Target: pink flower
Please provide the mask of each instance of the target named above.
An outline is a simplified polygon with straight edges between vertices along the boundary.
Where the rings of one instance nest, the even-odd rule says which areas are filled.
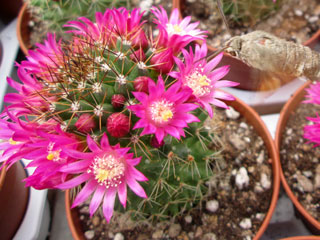
[[[143,30],[142,26],[145,21],[141,21],[142,19],[143,13],[140,13],[140,9],[135,8],[131,12],[124,8],[117,9],[107,9],[104,14],[100,13],[96,13],[96,21],[95,23],[88,19],[84,17],[78,18],[78,21],[71,21],[63,26],[74,28],[74,30],[67,31],[77,35],[81,35],[87,37],[89,41],[93,41],[97,44],[100,44],[105,47],[110,44],[115,44],[119,36],[122,40],[136,48],[142,47],[143,48],[148,45],[148,41]]]
[[[72,162],[76,160],[65,153],[65,150],[68,149],[76,150],[83,147],[81,145],[75,136],[69,133],[64,132],[58,128],[55,134],[39,133],[41,138],[37,141],[28,145],[32,150],[24,155],[25,158],[32,160],[26,167],[36,167],[35,172],[30,176],[24,180],[27,187],[31,186],[37,189],[56,188],[56,186],[64,182],[68,178],[68,173],[61,172],[60,169],[66,164]]]
[[[110,146],[108,139],[105,132],[100,142],[101,148],[96,144],[88,134],[87,139],[87,143],[91,152],[82,152],[71,150],[66,151],[70,156],[81,160],[68,164],[61,169],[64,172],[71,174],[78,174],[78,176],[58,186],[61,189],[67,189],[75,187],[85,183],[85,185],[74,200],[72,207],[78,206],[92,195],[91,202],[89,208],[91,217],[95,213],[101,202],[103,202],[103,212],[106,219],[109,222],[112,216],[116,194],[117,194],[122,205],[126,208],[127,194],[127,184],[133,192],[140,197],[145,198],[147,197],[145,192],[137,181],[147,181],[146,177],[134,167],[140,162],[140,158],[133,158],[133,153],[127,153],[131,148],[120,148],[120,145]]]
[[[311,84],[309,88],[306,89],[307,94],[306,95],[305,97],[308,98],[303,102],[305,103],[309,103],[316,104],[320,105],[320,83],[318,82],[314,84]]]
[[[225,80],[220,80],[229,72],[229,66],[224,66],[216,69],[216,67],[222,58],[223,54],[222,53],[217,56],[209,62],[207,63],[206,59],[207,53],[207,48],[206,44],[201,45],[203,46],[196,45],[194,54],[191,48],[189,52],[183,49],[183,53],[185,61],[185,64],[179,59],[175,57],[175,61],[179,69],[179,72],[172,72],[168,74],[182,82],[182,85],[187,87],[191,89],[194,97],[195,97],[197,102],[207,111],[210,117],[214,116],[213,115],[211,104],[224,108],[229,108],[224,102],[218,99],[229,100],[233,100],[235,99],[232,95],[218,90],[219,88],[224,87],[231,87],[239,84],[234,82]]]
[[[54,82],[53,72],[48,73],[48,68],[52,70],[54,69],[58,71],[57,67],[63,60],[63,52],[61,46],[61,39],[58,43],[54,34],[48,34],[46,40],[44,40],[44,44],[36,44],[37,48],[36,50],[29,50],[28,53],[29,55],[26,57],[28,61],[23,61],[21,64],[25,69],[29,71],[29,73],[35,74],[53,82]],[[63,62],[61,65],[63,66]]]
[[[315,147],[320,145],[320,118],[318,114],[317,115],[315,118],[309,117],[307,117],[308,120],[313,122],[313,124],[312,125],[308,125],[304,126],[304,133],[303,137],[308,140],[309,140],[310,143],[315,143]]]
[[[307,117],[308,120],[313,122],[313,124],[311,125],[306,125],[304,128],[304,133],[303,137],[309,140],[309,142],[315,143],[315,147],[320,145],[320,118],[318,114],[315,118],[309,117]],[[307,93],[305,97],[308,98],[302,103],[308,103],[320,105],[320,83],[314,83],[316,84],[311,84],[309,88],[305,89]]]
[[[198,107],[197,105],[190,103],[186,103],[193,92],[189,89],[180,89],[181,84],[177,83],[173,84],[168,90],[165,90],[164,82],[161,76],[159,76],[157,86],[151,79],[148,85],[149,91],[149,95],[143,92],[133,92],[133,94],[141,103],[127,107],[131,110],[140,118],[133,129],[144,128],[141,135],[154,134],[160,144],[164,138],[168,133],[179,140],[181,136],[185,136],[183,128],[187,127],[187,124],[193,122],[199,122],[198,118],[188,112],[192,111]]]
[[[159,34],[157,47],[161,46],[162,47],[169,47],[173,49],[175,55],[180,49],[184,47],[191,42],[195,40],[204,40],[207,35],[203,34],[207,32],[196,29],[200,22],[191,23],[190,25],[191,17],[189,16],[181,20],[180,21],[178,8],[173,10],[169,19],[165,10],[160,5],[160,9],[153,7],[152,11],[156,18],[154,21],[157,25],[159,29]]]

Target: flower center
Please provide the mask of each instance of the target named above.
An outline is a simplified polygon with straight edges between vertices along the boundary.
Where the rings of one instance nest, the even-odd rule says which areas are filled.
[[[55,162],[60,160],[61,159],[60,156],[61,149],[57,150],[53,150],[55,143],[51,142],[50,142],[47,148],[48,155],[47,156],[47,160],[53,161]]]
[[[125,164],[119,159],[112,155],[105,155],[102,157],[95,157],[94,161],[89,170],[88,169],[88,173],[93,173],[95,177],[95,179],[100,185],[104,185],[107,188],[113,187],[117,187],[122,182],[121,179],[123,178],[125,170]]]
[[[173,24],[167,24],[166,27],[167,25],[167,30],[170,36],[171,35],[177,34],[180,35],[184,35],[184,30],[177,24],[171,25]]]
[[[172,119],[174,114],[173,111],[173,103],[163,99],[163,100],[153,102],[150,106],[151,119],[157,123],[163,123],[167,122],[171,119]]]
[[[9,142],[11,145],[16,145],[20,143],[16,141],[15,141],[11,138],[10,137]]]
[[[196,96],[200,97],[209,93],[210,93],[210,88],[211,80],[205,75],[203,75],[197,71],[195,71],[190,75],[186,77],[186,80],[185,85],[186,85],[193,90],[193,94]]]

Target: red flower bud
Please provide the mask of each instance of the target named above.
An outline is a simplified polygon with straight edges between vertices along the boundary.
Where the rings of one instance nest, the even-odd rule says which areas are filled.
[[[150,78],[146,76],[139,76],[141,77],[137,77],[134,81],[133,83],[134,85],[134,89],[139,92],[143,92],[148,93],[148,84],[149,78],[151,81],[151,78]]]
[[[155,138],[157,137],[154,137],[152,138],[150,143],[152,147],[157,148],[159,148],[163,146],[164,145],[164,141],[162,140],[160,144],[157,139]]]
[[[140,29],[137,29],[138,32],[139,30],[139,32],[135,38],[133,39],[132,40],[132,46],[135,48],[147,48],[149,43],[144,31]]]
[[[112,106],[115,108],[121,108],[123,107],[126,100],[126,99],[123,95],[119,94],[114,94],[111,99]]]
[[[156,65],[153,67],[158,71],[163,73],[164,74],[170,72],[174,64],[174,59],[173,50],[170,48],[167,49],[161,52],[157,53],[152,57],[150,61],[152,65]]]
[[[130,59],[135,62],[144,62],[146,58],[144,51],[143,52],[142,48],[139,48],[139,49],[135,51],[135,52],[130,55]]]
[[[130,122],[129,118],[125,115],[121,113],[114,113],[110,115],[107,120],[107,130],[110,134],[112,136],[117,138],[122,137],[129,133],[130,129]]]
[[[88,133],[93,129],[97,126],[96,125],[94,118],[91,114],[87,113],[81,115],[75,124],[76,128],[81,132]]]

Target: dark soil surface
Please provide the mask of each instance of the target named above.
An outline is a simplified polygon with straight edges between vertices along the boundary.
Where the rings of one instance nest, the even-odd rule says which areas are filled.
[[[286,3],[276,12],[272,14],[267,18],[260,21],[252,26],[246,26],[246,24],[229,22],[231,33],[227,33],[226,28],[216,7],[215,1],[209,0],[185,0],[185,6],[183,10],[183,16],[191,15],[194,21],[200,21],[200,28],[208,31],[209,36],[207,40],[208,44],[216,48],[222,47],[226,40],[230,39],[230,37],[244,34],[256,30],[262,30],[273,34],[282,38],[300,43],[304,42],[308,39],[319,29],[320,23],[320,0],[294,0],[282,1]]]
[[[320,147],[314,147],[303,138],[303,128],[306,124],[310,124],[306,118],[307,116],[316,117],[316,113],[320,113],[320,106],[311,104],[301,104],[291,116],[283,133],[280,154],[281,162],[285,177],[293,193],[308,212],[316,219],[320,222],[320,178]]]
[[[206,122],[206,126],[221,136],[211,147],[219,149],[223,148],[222,158],[216,161],[216,166],[212,166],[216,172],[216,176],[206,183],[209,188],[208,194],[198,206],[172,221],[164,221],[153,225],[149,222],[138,223],[131,220],[127,214],[115,213],[110,223],[107,225],[100,211],[90,220],[88,210],[88,201],[78,208],[83,231],[87,239],[132,239],[136,240],[157,239],[202,239],[206,240],[221,239],[252,239],[259,229],[268,210],[272,195],[272,173],[267,151],[261,138],[255,132],[251,126],[241,117],[236,120],[227,118],[224,110],[215,110],[214,122]]]

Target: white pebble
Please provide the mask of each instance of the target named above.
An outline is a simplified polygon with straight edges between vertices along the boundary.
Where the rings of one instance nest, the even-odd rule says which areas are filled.
[[[264,161],[264,151],[262,150],[258,156],[257,158],[257,162],[258,164],[262,164]]]
[[[249,184],[249,177],[246,169],[247,168],[241,167],[238,172],[235,178],[235,181],[237,186],[240,190],[244,188],[242,187],[247,187]]]
[[[302,16],[303,14],[303,13],[300,9],[296,9],[294,12],[296,16]]]
[[[124,240],[124,236],[120,233],[116,233],[115,237],[114,235],[114,240]]]
[[[192,216],[188,215],[189,216],[185,216],[185,218],[184,218],[186,223],[191,223],[192,221]]]
[[[231,173],[233,177],[234,176],[237,174],[237,169],[233,169]]]
[[[261,186],[265,189],[270,189],[271,185],[271,182],[268,176],[266,175],[268,174],[262,173],[261,174],[260,180]]]
[[[246,218],[242,220],[239,224],[239,226],[243,229],[250,229],[252,226],[251,220],[250,218]]]
[[[217,211],[219,207],[219,202],[216,200],[211,200],[207,202],[206,205],[206,209],[211,212],[213,213]]]
[[[240,114],[240,113],[234,110],[234,107],[233,109],[230,105],[228,110],[227,108],[225,111],[226,115],[229,119],[233,119],[234,120],[239,118]]]
[[[303,173],[302,171],[303,175],[309,178],[310,177],[313,175],[312,172],[313,171],[303,171]]]
[[[317,16],[312,16],[307,20],[311,23],[314,23],[318,21],[319,19],[319,17]]]
[[[257,213],[255,217],[256,219],[260,220],[260,221],[264,219],[265,215],[266,214],[261,213]]]
[[[241,122],[239,126],[240,127],[244,129],[248,129],[248,125],[244,122]]]
[[[89,240],[94,238],[95,232],[92,230],[88,230],[90,231],[86,231],[84,234],[87,240],[88,238]]]
[[[254,192],[259,193],[264,192],[264,191],[260,183],[258,182],[257,182],[254,188]]]

